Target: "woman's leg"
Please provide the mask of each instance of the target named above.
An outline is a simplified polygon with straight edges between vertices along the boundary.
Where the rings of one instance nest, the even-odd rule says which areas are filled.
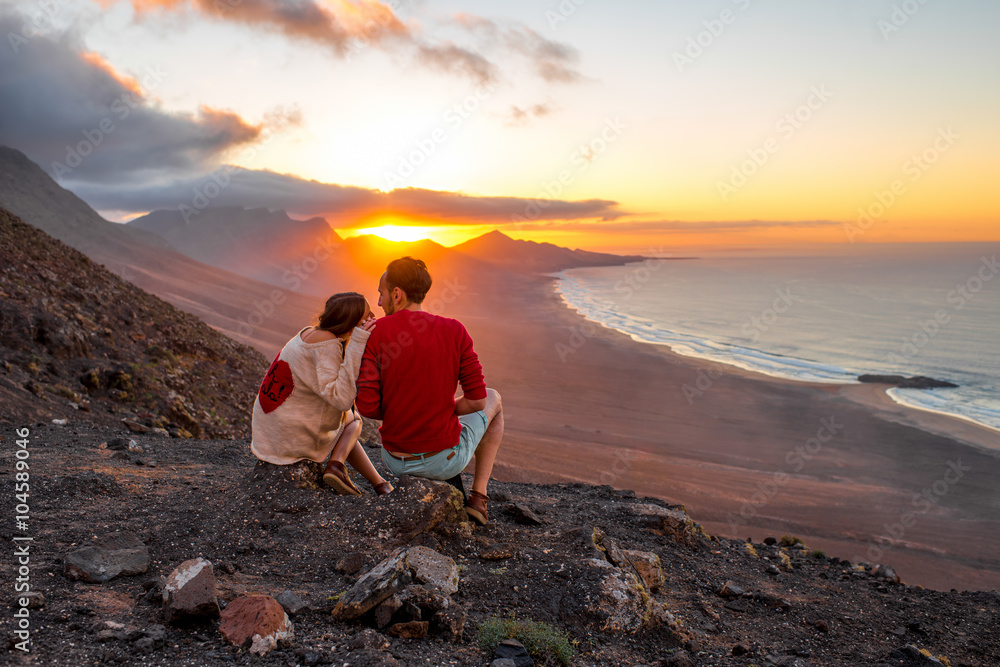
[[[348,463],[356,470],[374,487],[386,481],[380,475],[374,467],[360,443],[355,442],[354,446],[347,458]]]
[[[330,460],[342,463],[346,461],[368,481],[373,487],[386,481],[382,478],[374,467],[364,450],[363,446],[358,442],[362,429],[361,421],[354,418],[353,410],[346,415],[348,422],[334,447]]]

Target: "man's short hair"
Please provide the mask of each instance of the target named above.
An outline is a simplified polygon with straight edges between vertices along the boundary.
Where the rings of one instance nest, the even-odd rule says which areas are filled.
[[[386,274],[386,282],[390,291],[397,286],[406,294],[408,301],[418,304],[422,303],[432,284],[432,280],[425,263],[421,260],[407,256],[388,263]]]

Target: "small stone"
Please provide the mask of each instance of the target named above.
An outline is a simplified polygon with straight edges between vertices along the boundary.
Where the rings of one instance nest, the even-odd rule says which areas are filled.
[[[824,620],[820,619],[813,622],[814,627],[821,632],[828,633],[830,629],[828,622]]]
[[[375,608],[375,614],[376,624],[378,628],[382,628],[389,624],[394,614],[402,607],[403,603],[397,595],[393,595],[386,599]]]
[[[274,598],[264,595],[251,595],[238,598],[227,605],[221,613],[221,620],[219,631],[227,641],[236,646],[244,646],[247,642],[251,643],[250,652],[259,655],[263,655],[277,647],[279,643],[290,643],[294,637],[293,625],[282,607]]]
[[[403,623],[396,623],[388,628],[387,633],[398,638],[409,639],[420,639],[427,636],[429,626],[429,622],[425,621],[410,621]]]
[[[770,546],[776,545],[778,541],[775,537],[771,536],[768,536],[763,540],[763,544]]]
[[[294,616],[309,609],[308,605],[298,596],[290,590],[286,590],[277,596],[276,600],[290,616]]]
[[[496,658],[490,665],[490,667],[517,667],[517,663],[513,659],[507,658]]]
[[[513,518],[516,523],[523,525],[538,526],[544,523],[528,506],[520,503],[513,503],[507,508],[506,513]]]
[[[117,437],[108,441],[107,445],[107,449],[115,451],[133,451],[133,447],[140,447],[134,439],[122,437]]]
[[[458,643],[462,641],[464,629],[466,621],[466,612],[456,606],[448,607],[433,614],[432,621],[443,640]]]
[[[150,428],[138,422],[132,420],[126,419],[121,419],[122,423],[131,431],[135,433],[142,434],[150,432]]]
[[[663,663],[666,667],[695,667],[696,664],[688,652],[689,651],[681,650],[676,652],[671,656],[665,659]]]
[[[365,564],[365,558],[363,554],[359,553],[352,553],[343,556],[338,560],[335,566],[336,570],[349,574],[354,574],[361,570]]]
[[[742,597],[745,593],[744,589],[731,581],[727,581],[721,588],[718,593],[720,597],[731,599]]]
[[[516,554],[515,549],[509,545],[494,545],[485,549],[479,553],[479,558],[483,560],[503,560],[513,558]]]
[[[439,589],[448,596],[458,592],[459,582],[459,572],[455,561],[451,558],[429,548],[420,546],[412,547],[406,551],[406,563],[412,569],[415,581],[432,585]]]
[[[738,657],[746,654],[750,651],[748,648],[740,644],[738,644],[733,646],[731,650],[731,654]]]
[[[875,577],[886,580],[892,583],[900,584],[900,579],[898,575],[892,567],[888,565],[877,565],[874,569],[872,573]]]
[[[220,611],[216,591],[216,583],[211,563],[202,557],[183,562],[172,571],[165,583],[162,593],[164,612],[167,622],[173,624],[219,617]]]
[[[748,608],[748,604],[745,600],[741,599],[735,599],[725,603],[725,608],[741,613],[746,612]]]
[[[906,632],[906,628],[902,627],[895,627],[897,628],[893,628],[890,632],[895,635],[900,636],[900,637],[905,636]]]
[[[379,651],[387,650],[390,646],[390,643],[385,636],[374,630],[366,628],[353,637],[347,646],[353,651],[367,648]]]
[[[325,662],[324,656],[321,652],[303,648],[299,648],[294,651],[294,654],[298,660],[299,663],[308,667],[312,667]]]
[[[45,601],[44,594],[39,591],[31,591],[29,592],[17,593],[13,599],[13,605],[15,608],[26,607],[30,609],[36,609],[44,607]]]
[[[506,639],[499,644],[496,650],[497,657],[511,659],[514,663],[516,667],[533,667],[534,663],[525,646],[515,639]]]
[[[68,553],[64,557],[64,575],[71,580],[80,580],[93,583],[102,583],[120,575],[130,575],[141,574],[148,569],[150,558],[145,544],[137,537],[131,533],[121,532],[99,539],[92,544]]]

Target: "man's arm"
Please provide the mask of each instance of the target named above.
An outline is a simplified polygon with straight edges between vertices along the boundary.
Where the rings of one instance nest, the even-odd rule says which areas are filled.
[[[371,419],[382,419],[381,396],[381,384],[379,363],[374,350],[377,343],[373,343],[373,335],[369,340],[362,357],[359,375],[357,382],[357,391],[356,406],[362,415]]]
[[[456,405],[455,414],[460,416],[480,411],[485,409],[487,402],[486,398],[478,399],[475,400],[466,398],[464,395],[456,398]]]
[[[459,371],[459,380],[464,394],[456,399],[456,405],[455,414],[460,416],[486,409],[486,383],[478,357],[473,347],[472,338],[462,326],[461,353]]]

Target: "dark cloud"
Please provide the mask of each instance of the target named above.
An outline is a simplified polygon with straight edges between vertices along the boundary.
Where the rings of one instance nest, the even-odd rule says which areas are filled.
[[[508,223],[514,215],[525,215],[525,210],[538,211],[534,220],[569,220],[585,218],[613,218],[621,215],[614,201],[594,199],[583,201],[546,200],[541,207],[533,200],[514,197],[479,197],[455,193],[414,188],[397,189],[389,192],[320,182],[268,171],[225,167],[201,178],[179,179],[163,183],[130,186],[82,184],[72,190],[97,209],[127,212],[143,212],[159,209],[187,209],[189,214],[209,207],[232,206],[278,208],[299,216],[324,215],[336,226],[352,226],[364,217],[379,213],[435,220],[450,224]]]
[[[137,182],[166,175],[189,175],[209,170],[231,151],[259,140],[266,126],[250,124],[233,112],[202,106],[197,113],[166,112],[155,101],[155,89],[170,77],[170,70],[154,65],[129,77],[118,73],[98,55],[87,52],[73,33],[57,37],[39,35],[17,44],[17,48],[0,48],[0,143],[20,149],[62,182]],[[23,21],[12,15],[0,17],[0,36],[22,29]],[[276,125],[297,121],[296,114],[279,114],[268,121]]]
[[[758,220],[740,221],[719,221],[695,222],[656,220],[652,221],[630,220],[591,222],[580,220],[574,220],[565,222],[555,222],[535,221],[517,224],[518,230],[535,230],[555,231],[637,233],[700,234],[708,232],[736,232],[760,229],[799,229],[843,226],[840,222],[824,220],[790,221],[762,221]]]

